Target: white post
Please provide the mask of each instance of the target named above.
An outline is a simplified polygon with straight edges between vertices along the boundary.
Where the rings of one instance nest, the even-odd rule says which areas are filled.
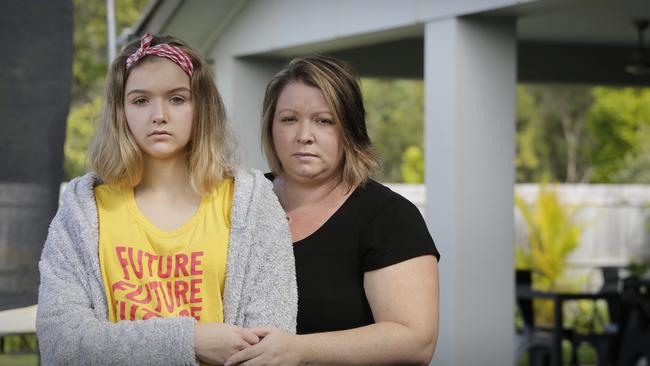
[[[215,74],[217,85],[222,96],[228,115],[229,125],[233,132],[238,143],[237,155],[242,166],[267,171],[268,167],[262,151],[260,139],[261,129],[261,107],[267,83],[284,65],[284,61],[278,61],[254,59],[239,59],[228,56],[220,56],[219,52],[215,52]]]
[[[514,348],[514,273],[513,266],[514,220],[513,215],[516,79],[516,27],[513,19],[494,19],[453,18],[433,21],[425,25],[425,131],[427,203],[426,208],[427,222],[441,253],[441,320],[439,343],[431,365],[488,365],[501,366],[512,365]]]
[[[107,26],[108,48],[108,64],[110,68],[110,64],[116,55],[116,38],[115,21],[114,4],[114,0],[106,0],[106,6]]]

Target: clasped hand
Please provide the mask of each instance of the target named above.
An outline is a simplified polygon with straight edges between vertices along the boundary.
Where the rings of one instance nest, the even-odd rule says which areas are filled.
[[[204,324],[196,324],[194,330],[195,352],[198,359],[204,362],[217,365],[223,364],[228,357],[250,346],[258,343],[261,339],[250,330],[238,326],[220,323],[206,323]]]
[[[296,335],[274,328],[260,327],[248,329],[232,325],[220,323],[195,324],[195,352],[198,359],[207,363],[226,366],[237,365],[253,366],[260,365],[298,365],[300,361],[300,355],[294,343]]]
[[[300,364],[301,357],[299,349],[296,343],[298,336],[276,328],[256,327],[249,330],[261,339],[259,342],[243,349],[230,356],[226,361],[224,366],[242,365],[243,366],[254,366],[263,365],[267,366],[286,365],[292,366]]]

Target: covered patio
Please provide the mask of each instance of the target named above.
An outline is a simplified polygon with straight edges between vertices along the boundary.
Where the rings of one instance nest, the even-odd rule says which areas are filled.
[[[312,1],[154,0],[132,32],[171,34],[188,41],[210,59],[233,128],[238,137],[244,166],[266,169],[259,142],[261,100],[268,79],[291,57],[312,53],[328,53],[349,61],[362,76],[423,79],[425,90],[426,221],[441,253],[441,312],[440,337],[432,365],[511,365],[514,348],[514,278],[513,263],[514,229],[513,206],[515,139],[515,89],[517,82],[556,82],[650,86],[650,74],[632,75],[625,71],[636,51],[637,34],[632,22],[638,18],[650,19],[650,3],[646,0],[494,0],[441,2],[413,0],[401,1]]]

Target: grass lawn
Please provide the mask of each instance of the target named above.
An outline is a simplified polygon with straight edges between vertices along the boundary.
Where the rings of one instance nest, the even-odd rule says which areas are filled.
[[[39,364],[38,360],[38,356],[35,354],[24,354],[16,355],[0,354],[0,366],[36,366]]]
[[[38,347],[37,337],[36,334],[24,334],[22,335],[14,335],[2,337],[3,349],[0,350],[0,366],[34,366],[39,365],[39,361],[37,353]]]

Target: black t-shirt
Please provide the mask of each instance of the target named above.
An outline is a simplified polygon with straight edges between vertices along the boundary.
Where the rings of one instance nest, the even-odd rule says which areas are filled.
[[[375,181],[369,180],[365,185],[356,189],[341,206],[323,225],[307,238],[294,243],[294,249],[298,290],[298,309],[297,330],[299,334],[349,329],[375,323],[364,291],[363,280],[365,272],[381,268],[423,255],[435,255],[439,260],[439,254],[418,209],[408,200]],[[274,178],[268,174],[269,180]]]

